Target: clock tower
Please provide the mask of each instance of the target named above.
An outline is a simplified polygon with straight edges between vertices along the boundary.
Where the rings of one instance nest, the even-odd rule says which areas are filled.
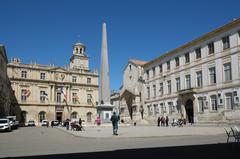
[[[70,68],[73,69],[78,69],[89,70],[89,66],[88,55],[87,57],[85,50],[86,52],[86,48],[85,45],[79,42],[77,42],[73,47],[73,54],[71,58],[70,59]]]

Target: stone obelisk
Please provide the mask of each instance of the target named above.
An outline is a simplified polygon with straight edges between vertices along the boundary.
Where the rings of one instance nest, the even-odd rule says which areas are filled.
[[[100,76],[100,85],[99,100],[99,104],[97,107],[97,112],[102,122],[109,122],[114,107],[110,102],[110,90],[109,73],[108,54],[107,40],[106,23],[103,23],[102,30],[102,38],[101,53],[101,57]]]
[[[100,75],[100,103],[109,104],[110,104],[110,91],[109,74],[108,56],[107,35],[106,28],[106,23],[103,23],[102,30],[102,37],[101,54],[101,58]]]

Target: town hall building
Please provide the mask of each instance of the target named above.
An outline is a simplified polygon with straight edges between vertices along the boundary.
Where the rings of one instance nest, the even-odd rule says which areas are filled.
[[[98,72],[90,70],[89,65],[89,59],[86,53],[86,46],[78,41],[73,47],[73,53],[71,57],[69,66],[65,67],[58,67],[51,65],[43,65],[34,63],[28,64],[22,64],[19,58],[14,58],[7,66],[8,76],[11,82],[11,85],[19,104],[21,111],[20,115],[21,123],[25,123],[30,120],[34,120],[36,123],[40,123],[42,120],[46,120],[50,121],[54,120],[63,121],[67,119],[76,119],[80,118],[88,123],[93,123],[96,117],[96,103],[98,100]]]

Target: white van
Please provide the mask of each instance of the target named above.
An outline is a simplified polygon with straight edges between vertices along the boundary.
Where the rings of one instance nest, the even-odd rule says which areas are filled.
[[[6,116],[7,119],[9,119],[11,127],[11,129],[17,129],[19,125],[19,121],[16,120],[16,116]]]

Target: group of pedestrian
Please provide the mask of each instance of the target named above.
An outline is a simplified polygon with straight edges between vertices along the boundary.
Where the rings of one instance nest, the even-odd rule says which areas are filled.
[[[111,123],[112,121],[113,131],[113,135],[118,135],[118,123],[120,119],[120,116],[115,113],[117,112],[113,112],[113,114],[110,119]],[[66,120],[64,125],[66,126],[66,130],[69,130],[70,126],[72,126],[72,125],[69,119]],[[96,123],[98,126],[99,127],[101,123],[101,121],[100,117],[97,117],[96,122]],[[79,120],[78,124],[79,124],[81,128],[83,128],[82,125],[82,121],[80,117]],[[52,127],[52,122],[51,125]]]
[[[168,125],[169,122],[169,119],[167,115],[166,118],[163,116],[160,117],[160,115],[157,120],[157,124],[158,126],[162,125],[160,126],[164,126],[168,127],[169,123]]]
[[[82,127],[82,122],[83,122],[81,118],[79,118],[78,122],[76,121],[71,122],[69,119],[66,120],[64,126],[65,124],[66,130],[69,130],[70,126],[72,131],[73,130],[75,129],[73,128],[78,128],[76,129],[80,131],[84,130],[83,125]]]

